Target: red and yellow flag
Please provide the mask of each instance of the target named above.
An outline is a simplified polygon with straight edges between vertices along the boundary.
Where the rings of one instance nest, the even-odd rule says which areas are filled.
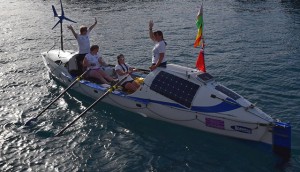
[[[196,24],[198,29],[198,31],[195,42],[194,43],[194,47],[200,46],[203,32],[203,24],[204,26],[203,21],[203,5],[201,5],[201,7],[198,13],[197,18]]]
[[[205,62],[204,57],[204,53],[203,46],[200,51],[197,59],[196,64],[197,69],[203,71],[201,72],[206,72]]]

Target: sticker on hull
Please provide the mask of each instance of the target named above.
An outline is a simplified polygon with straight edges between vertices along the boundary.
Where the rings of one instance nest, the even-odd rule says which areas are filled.
[[[224,126],[224,121],[222,120],[215,119],[209,118],[205,118],[205,122],[206,126],[210,127],[224,130],[225,129]]]
[[[231,126],[232,129],[236,131],[248,134],[252,134],[252,129],[250,128],[245,127],[241,126],[234,125],[236,126]]]

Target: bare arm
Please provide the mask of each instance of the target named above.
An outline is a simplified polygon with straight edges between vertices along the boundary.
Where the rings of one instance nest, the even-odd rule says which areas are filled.
[[[102,60],[102,58],[99,58],[98,61],[99,62],[101,66],[108,66],[105,61]]]
[[[129,73],[131,73],[137,71],[138,71],[138,69],[131,67],[129,69]]]
[[[125,72],[119,69],[115,71],[117,72],[116,73],[121,76],[128,74],[130,73],[126,72]]]
[[[70,25],[68,25],[67,28],[70,29],[76,39],[77,39],[77,35],[72,26]]]
[[[97,19],[95,17],[95,23],[91,26],[90,26],[88,30],[89,32],[95,27],[97,23]]]
[[[154,24],[152,20],[150,20],[149,23],[149,36],[151,40],[155,41],[155,39],[153,31],[152,32],[153,26]]]
[[[89,65],[90,67],[90,65],[87,59],[85,58],[84,57],[83,63],[83,67],[86,67],[86,69]]]

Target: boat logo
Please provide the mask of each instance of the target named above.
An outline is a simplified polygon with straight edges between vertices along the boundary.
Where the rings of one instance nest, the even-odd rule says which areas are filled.
[[[232,129],[239,132],[250,134],[252,134],[252,129],[246,127],[240,126],[234,125],[236,126],[231,126]]]

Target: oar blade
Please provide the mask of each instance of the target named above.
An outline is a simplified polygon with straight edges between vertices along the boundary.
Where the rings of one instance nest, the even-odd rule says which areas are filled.
[[[33,123],[36,123],[37,119],[38,118],[32,118],[30,119],[26,122],[25,122],[24,126],[29,126]]]

